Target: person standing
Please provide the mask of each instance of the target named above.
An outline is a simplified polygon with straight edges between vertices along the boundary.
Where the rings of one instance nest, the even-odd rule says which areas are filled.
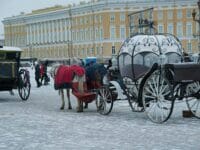
[[[48,61],[45,61],[43,65],[42,63],[41,69],[42,73],[41,81],[41,85],[43,80],[44,80],[44,85],[48,85],[49,79],[48,74],[47,76],[47,71]]]
[[[112,68],[112,60],[110,59],[109,58],[108,65],[106,68],[108,71],[111,66]]]
[[[40,74],[41,82],[40,80],[41,84],[42,85],[44,77],[44,64],[42,62],[40,65]]]
[[[38,87],[42,86],[41,85],[40,80],[40,66],[38,62],[35,62],[35,78],[37,86]]]

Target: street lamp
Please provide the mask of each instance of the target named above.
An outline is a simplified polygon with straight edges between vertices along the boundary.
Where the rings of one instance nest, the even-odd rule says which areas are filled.
[[[199,15],[198,18],[199,16],[198,20],[196,17],[197,13],[195,10],[196,9],[193,9],[192,14],[193,21],[197,22],[199,26],[198,35],[197,33],[198,39],[198,46],[199,56],[200,54],[200,0],[197,2]]]

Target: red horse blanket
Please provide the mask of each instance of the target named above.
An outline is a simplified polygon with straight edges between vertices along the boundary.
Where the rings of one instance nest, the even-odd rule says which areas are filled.
[[[75,65],[70,66],[60,65],[58,69],[55,76],[55,89],[67,88],[71,88],[71,86],[74,75],[75,74],[79,76],[83,76],[85,73],[85,69],[82,67]]]

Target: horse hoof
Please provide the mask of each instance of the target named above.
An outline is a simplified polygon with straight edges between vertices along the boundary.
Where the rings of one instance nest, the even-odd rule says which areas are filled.
[[[83,109],[77,107],[77,112],[83,112]]]
[[[63,110],[64,108],[65,107],[60,107],[60,110]]]
[[[69,107],[67,108],[71,110],[72,108],[73,107]]]
[[[78,113],[83,112],[83,110],[77,110]]]
[[[87,109],[88,107],[88,103],[85,103],[84,109]]]

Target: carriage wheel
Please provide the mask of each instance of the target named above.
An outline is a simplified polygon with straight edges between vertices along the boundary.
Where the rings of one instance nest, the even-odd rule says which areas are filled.
[[[23,69],[21,69],[19,73],[19,78],[18,87],[18,91],[19,95],[22,100],[27,100],[29,98],[31,85],[30,82],[30,78],[28,73],[27,70]]]
[[[108,115],[112,110],[113,106],[113,102],[112,95],[108,87],[103,87],[99,89],[96,100],[97,111],[101,114],[104,115]]]
[[[193,83],[188,85],[186,91],[188,95],[188,96],[194,94],[197,96],[195,97],[190,97],[186,99],[186,103],[188,108],[192,114],[196,117],[200,119],[200,84],[199,82],[195,82]]]
[[[145,111],[149,119],[153,122],[158,123],[162,123],[168,120],[171,115],[173,110],[174,102],[173,93],[170,84],[166,78],[161,75],[161,71],[160,70],[156,70],[147,78],[143,86],[142,91],[142,100]]]

